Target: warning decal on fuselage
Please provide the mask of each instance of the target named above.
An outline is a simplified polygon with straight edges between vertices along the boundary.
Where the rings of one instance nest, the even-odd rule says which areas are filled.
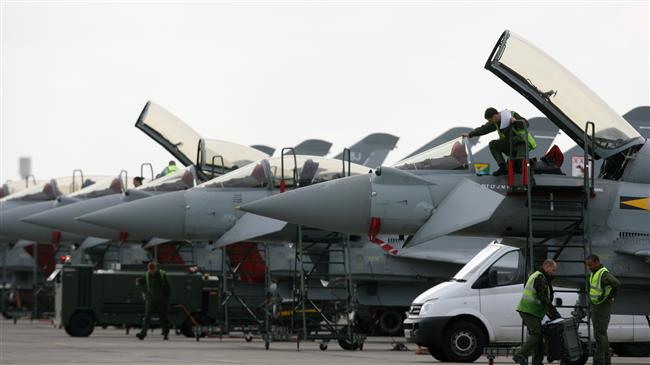
[[[632,197],[620,196],[620,209],[643,210],[650,211],[649,201],[649,197]]]

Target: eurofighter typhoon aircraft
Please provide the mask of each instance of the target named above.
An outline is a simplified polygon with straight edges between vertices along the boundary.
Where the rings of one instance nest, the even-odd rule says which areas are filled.
[[[241,205],[241,210],[301,225],[337,232],[368,234],[372,238],[380,234],[408,234],[408,244],[414,246],[445,235],[462,235],[504,237],[503,243],[527,248],[526,237],[532,236],[531,244],[547,253],[536,258],[553,257],[563,261],[558,268],[558,286],[584,286],[584,253],[588,249],[602,257],[607,266],[622,282],[621,297],[613,309],[616,314],[650,314],[647,299],[650,295],[650,211],[648,204],[650,189],[650,146],[644,137],[577,78],[545,53],[514,33],[505,30],[484,66],[525,97],[578,145],[586,147],[595,160],[603,159],[603,166],[594,182],[587,178],[544,173],[531,168],[531,215],[526,194],[509,194],[509,176],[477,176],[470,168],[473,162],[464,141],[459,139],[399,162],[393,167],[382,167],[369,174],[348,177],[299,189]],[[528,219],[534,221],[528,232]],[[587,121],[592,123],[586,132]]]
[[[57,203],[46,210],[27,216],[23,214],[15,214],[11,218],[13,235],[32,236],[29,227],[36,227],[35,231],[59,230],[76,234],[72,239],[79,239],[78,235],[87,236],[79,248],[86,249],[111,241],[130,242],[149,241],[148,246],[164,243],[169,241],[123,229],[119,230],[111,229],[87,223],[75,218],[105,208],[170,192],[188,189],[217,176],[236,170],[254,161],[269,157],[263,150],[273,153],[273,149],[265,146],[249,147],[230,142],[212,139],[203,139],[199,134],[173,114],[152,102],[147,102],[136,123],[136,127],[152,138],[167,150],[186,167],[156,179],[136,188],[113,192],[82,201],[68,199],[64,204]],[[377,133],[368,136],[352,146],[352,153],[360,159],[368,160],[379,153],[385,155],[396,146],[397,137]],[[329,153],[331,142],[313,139],[302,142],[293,149],[296,153],[323,155]],[[133,222],[139,225],[141,217]]]

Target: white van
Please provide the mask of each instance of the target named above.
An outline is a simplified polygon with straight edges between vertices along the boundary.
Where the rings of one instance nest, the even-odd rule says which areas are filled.
[[[414,301],[404,322],[405,341],[428,347],[433,357],[441,361],[464,362],[473,362],[482,354],[483,348],[489,344],[498,346],[519,345],[522,333],[522,322],[515,308],[520,299],[525,275],[523,254],[516,248],[496,243],[491,243],[479,253],[449,281],[437,285],[418,296]],[[619,356],[650,356],[650,322],[646,316],[613,315],[610,324],[608,332],[611,346]],[[577,293],[556,293],[556,304],[559,304],[557,297],[567,306],[576,303]],[[559,308],[562,317],[570,317],[571,308]]]

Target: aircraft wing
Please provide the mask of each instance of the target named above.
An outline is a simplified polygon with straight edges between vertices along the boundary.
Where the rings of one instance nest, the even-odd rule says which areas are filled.
[[[81,250],[86,250],[100,245],[111,241],[112,240],[108,239],[93,237],[87,237],[81,244],[78,249]]]
[[[151,238],[143,247],[145,249],[157,246],[171,241],[172,240],[160,238],[154,237],[155,238]]]
[[[414,259],[427,261],[444,262],[463,265],[470,261],[480,250],[479,248],[476,252],[469,252],[458,250],[451,251],[433,250],[426,251],[404,250],[400,250],[396,257]]]
[[[650,248],[640,247],[636,246],[624,247],[626,246],[623,247],[615,250],[615,252],[632,256],[634,256],[646,258],[650,258]]]
[[[426,242],[488,220],[506,196],[504,196],[474,182],[468,179],[463,179],[447,196],[436,208],[434,212],[424,225],[422,225],[412,238],[413,246]],[[473,209],[466,209],[465,205],[471,205]]]
[[[249,239],[266,235],[277,232],[283,229],[288,223],[286,222],[249,213],[245,213],[242,217],[238,219],[234,226],[231,228],[216,241],[215,248],[219,248],[237,242],[243,242]]]

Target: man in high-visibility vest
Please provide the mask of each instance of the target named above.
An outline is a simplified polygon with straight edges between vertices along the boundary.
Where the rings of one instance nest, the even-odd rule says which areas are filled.
[[[528,365],[528,356],[532,355],[532,365],[542,365],[543,355],[542,319],[546,314],[551,320],[560,318],[560,315],[552,303],[553,297],[552,279],[557,267],[555,261],[548,259],[543,262],[542,267],[530,275],[525,285],[522,297],[516,309],[528,330],[529,335],[526,340],[514,355],[513,360],[517,363],[524,365]]]
[[[620,281],[616,278],[602,265],[598,256],[592,254],[586,258],[585,263],[591,272],[589,280],[589,297],[591,304],[591,315],[596,346],[593,361],[593,365],[611,365],[607,332],[611,314],[611,307],[615,300],[620,285]]]
[[[167,276],[165,270],[159,270],[156,263],[152,261],[148,263],[147,270],[144,275],[136,280],[136,284],[143,287],[145,298],[145,312],[143,318],[142,330],[135,336],[142,341],[146,336],[150,323],[153,311],[157,312],[159,316],[164,340],[168,340],[169,328],[169,323],[167,314],[168,306],[168,299],[171,293]]]
[[[499,176],[507,173],[506,162],[504,156],[510,156],[510,129],[512,129],[513,138],[515,143],[512,145],[514,157],[522,158],[525,154],[525,146],[524,142],[528,144],[529,151],[535,149],[537,144],[531,133],[526,133],[524,126],[529,126],[528,121],[516,112],[505,109],[500,112],[491,107],[486,110],[484,116],[487,121],[485,124],[473,130],[464,136],[472,137],[476,137],[484,135],[497,130],[500,139],[490,141],[489,146],[491,153],[500,168],[492,174],[495,176]]]
[[[169,161],[168,166],[163,170],[162,175],[165,176],[174,172],[177,171],[177,167],[175,161]]]

